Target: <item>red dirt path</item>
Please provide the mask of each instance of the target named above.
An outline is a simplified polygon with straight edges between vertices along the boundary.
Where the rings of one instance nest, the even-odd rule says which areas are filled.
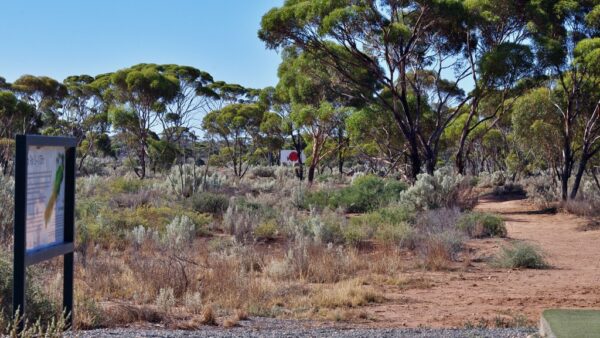
[[[508,239],[473,240],[469,242],[471,264],[465,263],[466,268],[443,272],[411,272],[403,276],[421,277],[432,280],[434,286],[430,288],[404,290],[396,286],[385,287],[384,292],[389,301],[366,309],[370,316],[377,321],[376,326],[393,327],[419,327],[463,327],[468,322],[476,324],[482,318],[489,320],[499,317],[510,318],[524,315],[532,324],[536,324],[543,309],[559,307],[600,308],[600,231],[580,231],[575,228],[585,223],[585,219],[565,214],[527,214],[536,209],[524,200],[501,201],[489,198],[482,199],[476,209],[500,214],[506,220]],[[542,248],[552,268],[547,270],[505,270],[491,268],[484,260],[499,251],[501,247],[515,240],[523,240],[537,245]]]

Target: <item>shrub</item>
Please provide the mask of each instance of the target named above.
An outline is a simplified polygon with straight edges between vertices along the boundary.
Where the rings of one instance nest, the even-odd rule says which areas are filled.
[[[427,210],[441,208],[450,208],[457,207],[463,210],[473,208],[477,200],[476,195],[472,192],[472,188],[470,180],[466,179],[461,175],[454,174],[449,170],[443,168],[435,171],[434,175],[424,174],[418,175],[417,180],[413,186],[409,188],[401,194],[401,202],[412,205],[417,210]]]
[[[264,222],[263,222],[254,229],[254,236],[256,239],[263,240],[267,240],[275,238],[277,234],[277,224],[275,220],[269,220]]]
[[[591,218],[600,216],[600,200],[591,200],[577,199],[573,200],[571,199],[566,201],[561,202],[561,207],[569,213],[584,217],[589,217]]]
[[[317,243],[326,244],[331,243],[336,244],[340,244],[344,242],[342,230],[346,223],[346,219],[342,216],[326,208],[320,215],[316,209],[312,209],[310,215],[306,221],[306,226],[312,233],[313,238]]]
[[[499,216],[487,213],[475,212],[465,214],[458,220],[457,227],[466,232],[469,236],[474,238],[497,237],[506,237],[507,231],[503,219]]]
[[[237,243],[245,244],[253,242],[255,238],[254,235],[255,227],[260,223],[260,218],[258,213],[240,206],[234,198],[229,205],[223,219],[223,225],[230,234],[233,235]]]
[[[253,167],[251,170],[251,175],[254,177],[271,178],[275,178],[276,174],[275,176],[276,171],[274,167],[258,166],[257,167]]]
[[[305,192],[302,188],[298,188],[296,192],[296,204],[300,209],[309,210],[312,208],[316,208],[322,210],[328,207],[332,207],[337,208],[337,200],[335,196],[335,192],[328,190],[322,190],[311,192]]]
[[[109,158],[101,158],[89,156],[85,158],[81,167],[81,172],[87,175],[104,175],[108,173],[107,167],[112,169],[114,163],[113,159]]]
[[[559,190],[553,179],[550,175],[543,174],[538,176],[528,178],[524,181],[526,193],[528,198],[532,200],[534,203],[544,207],[549,207],[551,203],[560,200],[560,195]]]
[[[155,302],[158,308],[162,310],[164,312],[169,313],[171,310],[176,304],[176,302],[174,292],[172,288],[168,287],[166,288],[162,288],[160,289]]]
[[[198,192],[193,196],[191,201],[193,209],[198,212],[203,213],[208,213],[216,215],[220,215],[224,213],[227,209],[229,205],[229,200],[227,196],[220,194],[213,193],[207,192]]]
[[[526,193],[522,185],[517,183],[511,182],[506,182],[504,185],[500,186],[495,186],[493,189],[492,193],[497,196],[514,194],[519,195],[525,195]]]
[[[179,215],[174,218],[171,223],[167,225],[165,234],[164,241],[168,246],[174,249],[182,245],[189,245],[193,240],[196,234],[196,226],[190,218],[184,215]]]
[[[323,190],[307,193],[304,197],[300,204],[301,208],[308,209],[312,206],[322,210],[326,207],[332,209],[343,208],[346,212],[353,213],[363,213],[375,210],[380,207],[384,207],[395,201],[399,200],[401,192],[407,189],[407,185],[403,182],[392,180],[387,180],[371,175],[364,175],[353,179],[352,185],[338,190]]]
[[[400,198],[400,193],[406,189],[406,184],[402,182],[387,180],[371,175],[366,175],[353,180],[352,185],[341,190],[337,195],[337,205],[332,205],[332,207],[342,206],[347,212],[356,213],[362,213],[374,210],[390,203],[396,201]]]
[[[142,189],[144,185],[144,181],[136,178],[124,177],[118,177],[110,182],[110,187],[113,192],[122,193],[137,193]]]
[[[42,290],[42,283],[41,272],[37,267],[27,268],[27,282],[25,295],[26,297],[27,311],[25,319],[32,323],[40,319],[44,324],[56,318],[57,307]],[[13,270],[12,258],[5,252],[0,250],[0,315],[7,323],[12,318],[13,284]],[[0,327],[0,335],[1,335],[4,328]]]
[[[494,262],[497,267],[508,268],[512,269],[519,268],[542,269],[550,267],[545,260],[545,259],[543,254],[539,248],[533,245],[523,242],[519,242],[510,247],[503,247],[501,252]]]
[[[200,168],[192,164],[186,164],[179,166],[172,166],[166,177],[165,183],[172,194],[182,196],[190,196],[198,191],[202,180],[203,174]]]
[[[461,214],[458,208],[440,208],[442,209],[431,210],[420,213],[416,222],[412,245],[421,255],[427,268],[435,270],[445,269],[450,262],[456,260],[458,254],[462,249],[466,238],[464,233],[457,228],[456,224]]]
[[[411,240],[413,235],[413,228],[409,225],[413,220],[414,216],[414,212],[405,206],[399,205],[400,206],[389,207],[381,209],[362,215],[354,217],[350,219],[350,224],[344,231],[344,236],[347,242],[352,244],[356,244],[364,240],[375,238],[381,241],[411,246],[408,244]]]
[[[9,177],[0,175],[0,245],[7,243],[12,239],[13,231],[14,207],[14,181]]]

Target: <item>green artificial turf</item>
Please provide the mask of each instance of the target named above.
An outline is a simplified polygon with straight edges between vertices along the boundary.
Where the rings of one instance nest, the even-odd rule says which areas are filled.
[[[596,310],[580,310],[572,309],[568,310],[554,309],[549,310],[545,310],[542,315],[549,325],[552,331],[556,336],[558,338],[600,338],[600,311]]]

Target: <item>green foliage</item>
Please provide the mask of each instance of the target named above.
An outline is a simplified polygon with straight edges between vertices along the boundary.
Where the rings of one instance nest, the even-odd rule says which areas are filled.
[[[274,178],[275,176],[275,167],[270,167],[258,166],[252,168],[251,171],[252,176],[256,177],[267,178]]]
[[[111,181],[110,185],[110,189],[115,192],[120,193],[136,193],[140,191],[144,187],[144,183],[137,179],[126,177],[118,177]]]
[[[263,222],[258,225],[254,230],[254,237],[259,240],[267,240],[274,239],[277,234],[277,232],[278,226],[276,221],[271,219]]]
[[[229,205],[229,198],[225,195],[218,194],[209,192],[198,192],[192,196],[191,200],[192,208],[196,211],[202,213],[208,213],[216,215],[222,215],[227,209]]]
[[[504,268],[515,269],[519,268],[538,269],[544,269],[549,267],[548,263],[546,262],[543,254],[539,248],[533,245],[523,242],[519,242],[510,247],[503,247],[501,252],[494,262],[494,265]]]
[[[219,150],[218,155],[212,157],[219,162],[232,167],[236,176],[243,177],[248,169],[250,164],[255,161],[257,146],[260,140],[260,128],[264,113],[264,107],[255,103],[235,103],[227,106],[219,110],[215,110],[204,116],[202,123],[202,127],[208,134],[216,138],[224,144]]]
[[[474,238],[497,237],[506,237],[507,231],[504,222],[501,217],[492,214],[477,212],[465,213],[458,221],[457,227],[461,230],[466,232],[469,236]]]
[[[387,205],[400,199],[400,195],[402,191],[406,190],[407,186],[404,182],[376,177],[377,176],[367,175],[355,179],[352,185],[335,191],[323,190],[308,193],[305,197],[302,206],[305,208],[313,207],[322,208],[328,207],[332,209],[343,208],[346,212],[353,213],[365,213]]]
[[[26,319],[31,323],[40,319],[43,323],[47,323],[52,319],[56,317],[58,306],[51,301],[47,295],[43,293],[42,288],[41,270],[36,267],[27,269],[27,282],[25,296],[26,296],[27,310]],[[0,322],[10,322],[13,317],[12,315],[13,273],[12,271],[13,267],[12,257],[0,248]],[[2,335],[5,328],[0,327],[0,335]]]
[[[0,204],[2,207],[0,210],[0,246],[3,244],[8,244],[12,238],[13,232],[14,208],[14,181],[9,177],[0,175]]]
[[[349,243],[355,244],[365,240],[376,238],[381,241],[403,245],[409,245],[415,230],[409,225],[413,222],[415,215],[414,211],[405,206],[399,205],[376,210],[363,215],[352,217],[348,226],[344,231],[345,240]]]

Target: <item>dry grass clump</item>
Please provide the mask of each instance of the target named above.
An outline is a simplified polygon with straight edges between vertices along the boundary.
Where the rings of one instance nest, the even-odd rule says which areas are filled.
[[[163,312],[160,311],[153,306],[147,305],[132,305],[131,303],[119,302],[101,302],[100,305],[104,319],[101,326],[115,326],[124,325],[135,322],[140,322],[159,323],[164,321],[166,317]]]
[[[384,301],[384,298],[382,294],[371,287],[363,284],[361,279],[353,279],[336,283],[330,286],[320,286],[311,297],[311,304],[316,307],[333,308],[352,308],[366,305],[372,303],[380,303]]]
[[[208,306],[202,311],[201,318],[201,324],[205,325],[209,325],[216,326],[217,324],[216,316],[215,314],[212,306]]]
[[[600,201],[583,199],[570,199],[561,203],[561,207],[568,212],[575,215],[585,217],[591,218],[600,217]]]

